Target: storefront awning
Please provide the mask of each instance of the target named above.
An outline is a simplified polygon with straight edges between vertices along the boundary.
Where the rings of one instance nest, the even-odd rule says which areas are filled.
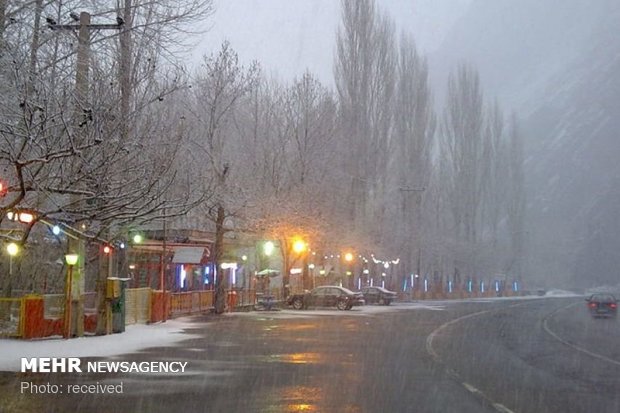
[[[209,254],[205,251],[205,247],[174,247],[174,255],[171,263],[186,264],[200,264],[204,262],[204,257]]]

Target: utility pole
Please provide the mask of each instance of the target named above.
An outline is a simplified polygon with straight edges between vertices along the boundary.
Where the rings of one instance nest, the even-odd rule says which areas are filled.
[[[91,109],[88,104],[89,72],[90,46],[90,31],[95,30],[119,30],[125,22],[118,16],[116,24],[91,24],[91,15],[87,12],[81,12],[79,16],[74,13],[69,14],[76,23],[70,24],[59,24],[51,18],[47,18],[48,27],[52,30],[62,30],[74,32],[78,31],[78,44],[76,64],[74,121],[73,120],[74,145],[78,148],[85,143],[86,135],[86,122]],[[71,301],[72,311],[76,316],[76,322],[70,335],[83,336],[84,332],[83,318],[84,314],[84,304],[83,300],[85,268],[85,241],[82,236],[75,239],[71,238],[68,241],[68,254],[77,254],[78,261],[73,272],[71,290]],[[107,271],[102,270],[97,284],[98,302],[102,298],[98,296],[102,293],[105,301],[105,283],[107,276]],[[79,195],[73,195],[71,204],[79,210],[80,200]],[[81,223],[77,222],[78,228]],[[98,318],[102,317],[101,313]]]

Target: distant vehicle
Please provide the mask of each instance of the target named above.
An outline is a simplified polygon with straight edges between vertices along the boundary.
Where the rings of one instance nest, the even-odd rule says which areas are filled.
[[[378,286],[366,286],[361,289],[365,302],[369,304],[390,305],[390,303],[396,300],[397,293]]]
[[[311,291],[301,294],[296,294],[289,296],[286,303],[297,310],[304,309],[311,307],[331,307],[335,306],[338,310],[349,310],[354,306],[364,305],[364,300],[363,295],[339,286],[321,286],[315,288]]]
[[[592,316],[596,318],[599,317],[617,317],[617,309],[618,305],[617,300],[612,294],[604,293],[596,293],[585,299],[588,303],[588,307]]]

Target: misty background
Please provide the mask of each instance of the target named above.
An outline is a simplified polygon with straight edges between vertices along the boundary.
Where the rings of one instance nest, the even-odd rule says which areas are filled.
[[[388,279],[392,289],[407,288],[405,282],[416,274],[438,284],[522,280],[529,289],[541,287],[578,288],[618,283],[620,209],[619,123],[620,5],[617,1],[503,0],[384,1],[184,0],[176,4],[126,1],[113,5],[77,0],[55,2],[6,0],[0,3],[0,169],[7,188],[2,210],[34,209],[40,219],[84,226],[93,241],[91,268],[97,273],[97,237],[119,244],[138,229],[166,232],[162,228],[206,231],[214,236],[214,265],[237,253],[236,248],[270,238],[280,242],[285,277],[295,258],[289,244],[293,236],[303,236],[321,256],[348,249],[394,264],[384,269],[360,261],[357,270],[371,266],[378,281]],[[3,290],[10,292],[13,281],[28,292],[49,284],[41,268],[61,254],[65,243],[41,227],[7,221],[4,238],[27,245],[16,269],[19,277],[5,276]],[[90,32],[88,65],[78,65],[74,25],[83,10],[108,28]],[[60,289],[63,269],[58,266],[53,285]]]
[[[470,62],[478,69],[486,96],[498,99],[505,108],[515,110],[521,120],[524,140],[527,202],[527,272],[539,286],[563,285],[577,288],[601,284],[617,285],[620,275],[620,167],[618,160],[620,153],[620,78],[620,43],[617,32],[620,22],[620,3],[612,0],[589,1],[581,0],[510,1],[506,0],[414,1],[383,0],[377,6],[393,18],[398,28],[412,34],[419,50],[428,56],[430,77],[437,101],[444,100],[448,74],[460,60]],[[193,50],[194,58],[213,49],[227,39],[245,61],[258,60],[272,75],[292,79],[307,69],[327,84],[333,85],[333,59],[336,31],[340,19],[339,2],[331,0],[300,1],[218,0],[215,4],[216,11],[207,32]]]

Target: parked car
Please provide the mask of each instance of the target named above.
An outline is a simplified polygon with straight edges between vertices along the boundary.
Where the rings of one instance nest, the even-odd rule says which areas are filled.
[[[390,305],[391,302],[395,301],[397,297],[397,293],[378,286],[366,286],[361,289],[365,302],[369,304]]]
[[[339,286],[320,286],[302,294],[295,294],[288,297],[287,304],[298,310],[301,309],[306,309],[310,307],[330,307],[334,306],[340,310],[349,310],[354,306],[364,305],[363,295]]]
[[[617,300],[612,294],[606,293],[597,293],[592,295],[586,299],[590,312],[593,317],[616,317],[617,313],[617,309],[618,305]]]

